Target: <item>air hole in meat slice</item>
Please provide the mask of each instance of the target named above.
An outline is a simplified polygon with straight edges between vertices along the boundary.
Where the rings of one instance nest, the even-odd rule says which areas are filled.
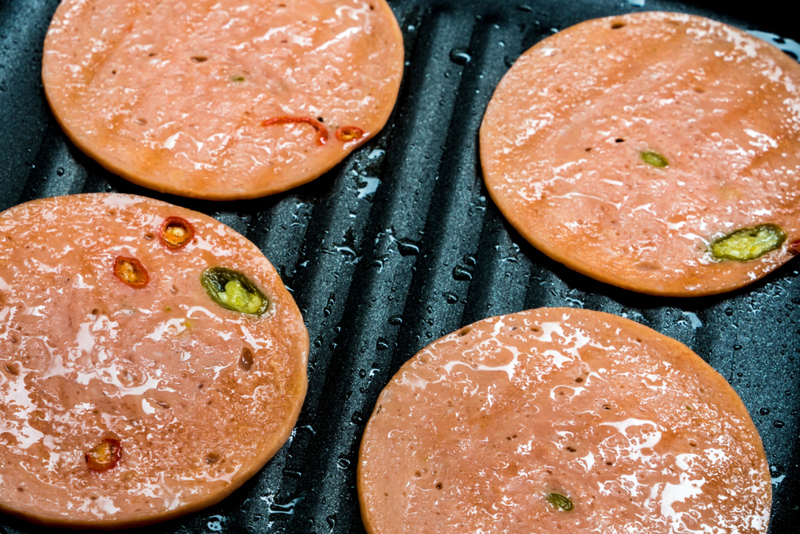
[[[212,465],[218,462],[220,458],[220,457],[219,453],[215,452],[210,452],[212,453],[207,454],[205,458],[206,465],[207,464]]]
[[[622,28],[627,25],[624,22],[620,21],[613,21],[611,25],[611,29],[618,29]]]
[[[208,57],[203,55],[199,55],[197,56],[193,56],[192,55],[191,60],[196,63],[202,63],[207,61]]]
[[[462,337],[468,334],[471,330],[471,328],[470,327],[466,327],[464,328],[458,332],[458,336]]]

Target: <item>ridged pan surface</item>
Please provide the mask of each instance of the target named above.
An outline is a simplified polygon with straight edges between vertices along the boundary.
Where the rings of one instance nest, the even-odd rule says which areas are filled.
[[[482,318],[544,306],[569,306],[604,311],[633,319],[684,343],[718,370],[741,396],[762,437],[772,471],[774,495],[770,534],[793,533],[800,522],[800,440],[800,388],[800,260],[795,260],[755,284],[730,294],[694,299],[674,299],[645,296],[595,282],[556,263],[533,248],[510,227],[489,199],[481,178],[476,137],[486,106],[498,81],[522,52],[549,34],[587,19],[647,9],[695,13],[728,23],[770,40],[795,58],[800,54],[800,31],[779,3],[732,7],[731,3],[639,0],[618,1],[390,0],[405,37],[406,66],[397,107],[384,130],[326,175],[306,186],[275,196],[244,202],[204,202],[156,194],[112,175],[70,144],[49,111],[40,80],[42,42],[58,0],[3,0],[0,11],[0,210],[34,198],[85,192],[118,191],[154,197],[209,214],[253,240],[277,268],[303,312],[311,341],[308,396],[292,438],[260,473],[218,505],[198,513],[146,529],[148,534],[214,532],[288,533],[363,533],[355,486],[357,454],[362,432],[382,388],[404,362],[432,340]],[[37,527],[0,515],[0,533],[36,533]]]

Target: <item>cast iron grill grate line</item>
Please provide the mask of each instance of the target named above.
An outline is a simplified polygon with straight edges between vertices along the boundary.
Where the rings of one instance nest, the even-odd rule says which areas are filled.
[[[441,117],[449,122],[447,137],[443,142],[443,156],[437,172],[429,213],[436,216],[427,218],[421,257],[411,285],[405,316],[409,321],[400,345],[410,347],[408,353],[398,354],[394,365],[395,369],[428,343],[462,326],[464,306],[476,265],[476,255],[484,217],[485,191],[479,170],[477,133],[486,105],[499,77],[506,70],[503,62],[504,48],[498,44],[503,31],[496,23],[485,20],[479,20],[469,41],[462,43],[458,50],[469,50],[472,58],[462,67],[455,67],[461,78],[452,115]],[[473,113],[462,113],[466,108]]]
[[[491,204],[487,209],[476,255],[477,268],[474,273],[464,309],[462,323],[470,324],[483,318],[525,310],[525,301],[528,287],[531,282],[531,261],[521,253],[504,226],[504,220],[495,207]]]
[[[17,203],[21,203],[40,198],[79,193],[83,190],[87,175],[86,170],[75,162],[70,153],[71,145],[54,119],[50,118],[42,136],[41,143],[32,168]]]

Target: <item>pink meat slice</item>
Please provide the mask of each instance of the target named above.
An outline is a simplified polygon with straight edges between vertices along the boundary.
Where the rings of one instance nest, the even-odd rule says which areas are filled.
[[[387,121],[396,100],[403,68],[403,41],[396,19],[384,0],[305,0],[248,2],[243,0],[199,0],[189,3],[176,0],[64,0],[55,13],[44,44],[43,77],[46,94],[54,114],[73,142],[108,169],[131,181],[154,190],[197,198],[218,199],[252,198],[283,191],[317,178],[378,132]],[[358,127],[364,134],[357,138],[337,138],[336,131],[343,127]],[[312,122],[263,124],[273,118],[305,118]],[[324,144],[318,139],[317,128],[322,124],[329,134]]]
[[[800,250],[800,65],[778,49],[735,28],[700,17],[673,13],[648,12],[587,21],[548,37],[523,54],[501,81],[489,105],[480,130],[480,154],[487,188],[500,210],[525,239],[554,259],[593,278],[628,289],[656,295],[689,296],[714,294],[742,287],[778,268]],[[764,224],[777,224],[789,236],[783,246],[753,261],[717,261],[709,255],[709,243],[736,230]],[[660,168],[644,163],[640,153],[654,151],[667,159],[668,167]]]
[[[300,312],[272,266],[253,243],[208,216],[166,203],[130,195],[100,194],[60,197],[29,202],[0,213],[0,492],[0,510],[40,523],[73,527],[124,527],[150,523],[191,512],[221,500],[258,471],[273,456],[290,435],[305,397],[308,337]],[[221,266],[241,272],[269,299],[269,308],[261,317],[228,310],[214,302],[199,283],[204,269]],[[181,248],[167,248],[158,235],[167,217],[181,217],[193,227],[195,237]],[[85,455],[107,438],[119,440],[122,450],[118,465],[104,471],[92,470]],[[146,270],[150,281],[143,287],[131,287],[114,274],[116,257],[137,259]]]
[[[685,346],[635,322],[608,314],[578,309],[554,308],[534,310],[482,320],[432,343],[404,364],[380,395],[363,436],[359,460],[358,485],[363,520],[369,534],[464,533],[673,533],[698,534],[712,532],[766,533],[771,505],[771,479],[761,440],[740,398],[721,376]],[[553,493],[569,498],[574,508],[568,512],[553,505],[547,497]]]

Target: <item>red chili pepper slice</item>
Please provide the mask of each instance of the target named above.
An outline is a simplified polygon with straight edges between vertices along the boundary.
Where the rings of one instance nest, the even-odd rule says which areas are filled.
[[[797,239],[789,244],[788,247],[789,252],[794,255],[800,255],[800,239]]]
[[[304,123],[309,125],[317,131],[317,143],[324,146],[327,142],[328,136],[327,130],[323,124],[316,120],[308,117],[276,117],[262,121],[261,125],[266,127],[272,125],[281,124]]]
[[[95,471],[106,471],[115,467],[121,458],[122,449],[120,441],[109,438],[105,438],[91,450],[85,454],[86,461],[89,468]]]
[[[171,249],[176,249],[184,246],[194,237],[194,230],[191,224],[186,220],[180,217],[175,216],[171,216],[166,218],[160,229],[160,237],[163,244]]]
[[[141,288],[147,285],[149,281],[149,277],[147,271],[138,259],[129,257],[118,256],[115,260],[114,269],[114,273],[121,281],[134,288]]]
[[[364,134],[363,130],[357,127],[351,126],[345,126],[340,128],[336,131],[335,135],[338,140],[343,142],[347,142],[355,140],[362,138]]]

